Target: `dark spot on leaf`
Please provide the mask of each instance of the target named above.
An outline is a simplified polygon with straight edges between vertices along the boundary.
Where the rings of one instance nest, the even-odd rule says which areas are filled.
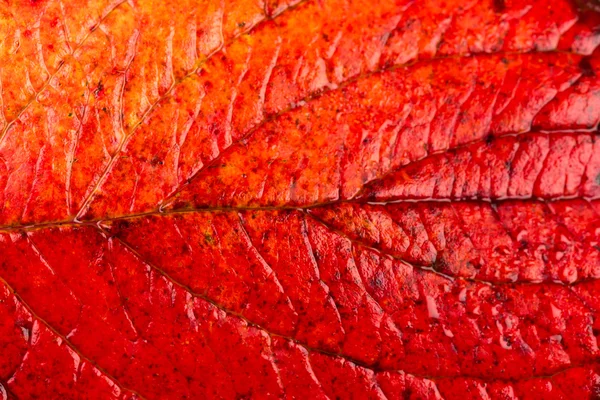
[[[385,279],[382,273],[380,272],[378,272],[370,281],[370,283],[371,287],[379,289],[383,288],[385,282],[384,279]]]
[[[505,11],[506,7],[505,1],[503,0],[494,0],[493,4],[494,10],[497,13],[502,13]]]
[[[156,167],[158,165],[163,165],[163,162],[159,157],[155,155],[151,160],[150,163],[153,167]]]
[[[100,96],[103,92],[104,88],[102,81],[99,81],[99,82],[96,89],[94,91],[94,95],[96,98]]]
[[[593,77],[596,75],[588,57],[585,57],[580,60],[579,65],[580,71],[581,69],[582,76],[587,77]]]
[[[123,229],[128,229],[130,226],[130,222],[127,220],[120,220],[116,226],[118,230]]]

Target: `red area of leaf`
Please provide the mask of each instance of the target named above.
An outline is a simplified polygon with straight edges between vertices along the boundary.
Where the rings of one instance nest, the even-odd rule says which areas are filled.
[[[597,129],[600,118],[600,18],[593,1],[403,0],[134,1],[105,0],[64,3],[48,0],[2,2],[0,15],[0,398],[52,398],[193,399],[197,398],[558,399],[600,396],[600,140]]]

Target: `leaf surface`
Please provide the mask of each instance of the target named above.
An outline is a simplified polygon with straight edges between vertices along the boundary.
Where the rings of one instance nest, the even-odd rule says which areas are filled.
[[[2,398],[303,398],[528,399],[595,398],[600,392],[600,138],[596,130],[600,117],[600,16],[592,3],[553,1],[325,1],[84,1],[67,4],[52,0],[6,2],[0,5],[1,98],[0,131],[0,392]]]

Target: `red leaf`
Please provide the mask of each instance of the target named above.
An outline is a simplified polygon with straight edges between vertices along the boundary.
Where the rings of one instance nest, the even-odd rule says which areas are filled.
[[[16,398],[378,398],[453,399],[594,398],[600,395],[600,143],[596,127],[600,121],[600,18],[593,1],[404,0],[375,2],[363,0],[126,1],[39,1],[8,1],[0,4],[0,349],[0,398]]]

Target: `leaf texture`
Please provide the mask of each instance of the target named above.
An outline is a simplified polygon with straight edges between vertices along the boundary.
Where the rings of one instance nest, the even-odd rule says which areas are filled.
[[[0,397],[6,399],[354,398],[359,399],[552,399],[600,397],[600,138],[597,132],[600,115],[600,17],[593,3],[562,0],[401,0],[374,2],[360,0],[82,1],[5,1],[0,7]]]

